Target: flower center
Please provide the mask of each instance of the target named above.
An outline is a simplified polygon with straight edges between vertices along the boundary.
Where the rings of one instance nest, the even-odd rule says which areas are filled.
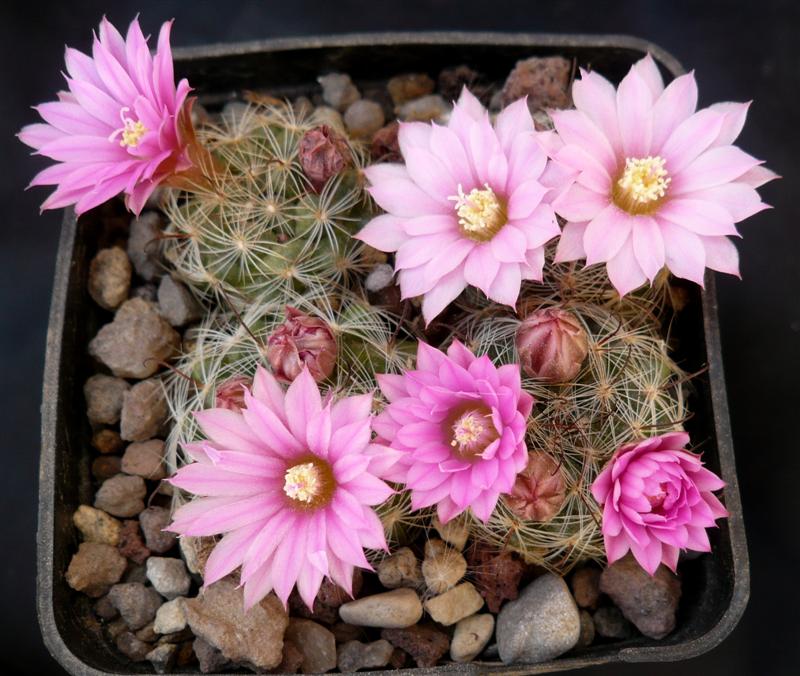
[[[656,513],[660,511],[667,496],[667,484],[663,482],[658,485],[657,490],[652,493],[645,496],[651,506],[651,510]]]
[[[458,216],[458,222],[464,235],[471,239],[481,242],[491,240],[507,222],[506,206],[487,183],[482,189],[475,188],[465,195],[461,184],[458,185],[458,194],[450,196],[447,199],[455,202],[454,207]]]
[[[125,115],[131,110],[127,107],[123,107],[120,111],[120,116],[123,126],[114,131],[109,137],[109,141],[115,140],[117,136],[121,135],[120,146],[125,147],[136,147],[148,130],[140,120],[134,120],[130,117]]]
[[[619,179],[615,182],[613,192],[613,200],[620,208],[633,214],[645,214],[653,211],[661,199],[665,196],[671,180],[665,168],[665,159],[659,156],[649,156],[644,158],[626,158],[625,166]]]
[[[291,501],[294,507],[302,509],[314,509],[328,503],[332,496],[335,483],[330,466],[322,460],[314,456],[310,456],[298,463],[287,468],[285,472],[283,490],[285,494]]]
[[[445,432],[450,441],[450,445],[458,456],[466,460],[473,460],[480,456],[483,452],[498,436],[491,417],[491,411],[485,406],[476,407],[471,405],[459,407],[452,412],[445,421]]]

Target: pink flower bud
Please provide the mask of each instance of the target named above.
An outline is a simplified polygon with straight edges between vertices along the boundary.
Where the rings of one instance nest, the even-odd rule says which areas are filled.
[[[528,465],[517,477],[511,492],[504,497],[505,504],[518,516],[524,519],[540,522],[548,522],[560,511],[565,499],[565,487],[564,478],[559,464],[550,456],[542,452],[530,452],[528,458]]]
[[[328,180],[351,164],[352,158],[351,153],[344,138],[338,134],[325,124],[307,131],[299,142],[299,160],[305,174],[311,183],[313,188],[318,192],[322,189]]]
[[[301,373],[304,367],[308,367],[311,376],[318,382],[328,378],[332,373],[336,364],[337,352],[336,340],[328,324],[321,319],[307,315],[292,307],[286,305],[286,321],[268,339],[267,357],[275,377],[281,382],[290,383]]]
[[[252,386],[252,378],[245,376],[236,375],[226,380],[216,387],[215,407],[238,412],[244,407],[244,397],[245,389],[249,390]]]
[[[554,307],[536,311],[524,319],[517,330],[516,345],[519,354],[521,368],[526,375],[552,382],[564,382],[572,379],[577,375],[588,353],[588,342],[586,333],[577,318],[570,312]]]

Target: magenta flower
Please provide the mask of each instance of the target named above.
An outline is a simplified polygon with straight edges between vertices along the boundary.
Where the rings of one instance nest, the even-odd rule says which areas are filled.
[[[252,607],[273,589],[285,606],[294,584],[310,609],[325,575],[351,594],[354,566],[370,569],[363,548],[386,549],[383,527],[371,507],[385,501],[394,491],[379,478],[382,448],[371,444],[371,394],[323,402],[314,380],[306,368],[285,391],[266,369],[258,368],[251,392],[245,392],[245,405],[241,412],[215,408],[198,413],[197,420],[210,441],[183,446],[195,461],[179,469],[170,483],[201,497],[179,507],[169,529],[182,535],[203,536],[224,534],[206,563],[204,582],[207,587],[240,567],[246,607]]]
[[[387,213],[371,220],[357,237],[380,251],[396,252],[395,264],[403,298],[423,295],[423,314],[428,323],[469,285],[479,288],[492,300],[514,307],[523,279],[541,279],[544,260],[544,245],[560,232],[552,208],[544,200],[551,178],[545,153],[539,145],[525,99],[508,106],[491,125],[488,113],[469,91],[464,89],[446,126],[420,123],[400,123],[399,143],[405,164],[382,163],[370,166],[365,171],[373,198]]]
[[[665,265],[675,275],[702,284],[705,268],[738,275],[738,254],[729,236],[739,236],[734,224],[766,208],[755,189],[777,176],[733,144],[744,124],[748,103],[720,103],[696,112],[697,87],[693,72],[677,78],[665,88],[654,60],[648,55],[633,66],[617,89],[599,74],[584,71],[572,87],[576,110],[551,111],[557,134],[545,137],[551,157],[579,172],[576,181],[553,202],[556,212],[568,221],[560,238],[555,261],[560,262],[585,258],[587,265],[605,262],[611,282],[622,295],[653,279]]]
[[[390,403],[376,419],[373,426],[379,437],[401,457],[395,464],[393,480],[405,483],[410,490],[413,510],[436,505],[443,524],[469,508],[481,520],[488,521],[500,495],[513,489],[516,475],[526,467],[528,459],[525,441],[527,419],[532,409],[533,398],[522,390],[518,364],[495,367],[487,356],[477,358],[456,339],[445,354],[420,341],[418,349],[416,369],[400,375],[377,375],[379,386]]]
[[[69,91],[58,93],[59,100],[35,107],[45,122],[24,126],[18,137],[42,155],[58,162],[38,173],[30,186],[55,185],[57,189],[43,202],[42,209],[54,209],[74,204],[79,215],[124,191],[129,210],[139,213],[153,190],[167,178],[190,167],[188,144],[188,112],[183,106],[190,88],[186,79],[175,86],[171,51],[169,42],[171,22],[164,23],[160,31],[156,53],[152,57],[137,19],[131,23],[125,39],[104,17],[94,41],[92,57],[69,47],[66,51],[67,84]]]
[[[725,508],[712,492],[723,487],[725,482],[703,466],[699,456],[684,450],[690,439],[685,432],[665,434],[621,447],[594,481],[591,490],[597,502],[604,506],[602,528],[608,562],[612,563],[621,558],[630,550],[641,566],[652,575],[662,562],[675,572],[680,548],[706,552],[711,550],[706,528],[715,526],[715,520],[728,516]]]

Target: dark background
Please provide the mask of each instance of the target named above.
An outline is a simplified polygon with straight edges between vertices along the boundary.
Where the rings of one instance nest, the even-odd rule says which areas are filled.
[[[22,192],[26,183],[42,165],[12,135],[35,116],[28,106],[51,99],[60,85],[64,43],[88,51],[92,33],[104,11],[122,29],[138,11],[146,32],[156,34],[161,21],[174,16],[173,45],[179,46],[280,36],[360,31],[444,29],[627,33],[654,41],[698,73],[701,106],[720,100],[756,100],[739,144],[785,177],[761,191],[775,209],[755,216],[743,225],[744,239],[740,245],[743,280],[719,278],[720,318],[734,437],[752,564],[751,602],[734,634],[712,653],[678,665],[629,665],[589,670],[595,674],[797,674],[800,601],[798,532],[800,449],[797,437],[800,364],[800,173],[796,159],[800,153],[800,3],[792,1],[724,2],[713,0],[510,2],[503,0],[360,1],[202,2],[153,1],[63,2],[17,2],[0,8],[0,191],[0,436],[4,441],[0,466],[0,674],[61,674],[43,646],[35,615],[34,595],[40,392],[48,308],[61,213],[37,214],[45,191]]]

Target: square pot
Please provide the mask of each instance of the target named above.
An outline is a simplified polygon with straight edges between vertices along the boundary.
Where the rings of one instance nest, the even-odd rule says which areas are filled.
[[[51,308],[43,389],[38,541],[38,616],[46,646],[66,670],[73,674],[152,673],[149,663],[129,664],[105,638],[91,611],[89,598],[70,589],[63,576],[79,542],[70,517],[81,503],[91,503],[93,493],[90,473],[89,430],[83,405],[82,384],[91,372],[86,347],[97,329],[111,317],[92,302],[86,290],[89,263],[107,235],[98,216],[90,213],[77,220],[71,211],[64,217]],[[388,33],[288,39],[174,50],[177,77],[188,77],[204,105],[222,104],[243,89],[268,88],[273,95],[290,97],[312,92],[317,75],[330,71],[346,71],[361,86],[406,72],[437,72],[444,67],[467,63],[494,80],[502,80],[519,58],[560,54],[618,81],[635,61],[649,51],[669,79],[683,72],[679,62],[652,43],[630,37],[481,33]],[[724,501],[731,515],[711,534],[713,554],[682,563],[683,591],[676,630],[660,642],[642,636],[613,643],[595,645],[542,664],[509,666],[485,662],[381,673],[486,673],[533,674],[617,662],[669,661],[690,658],[713,648],[731,632],[745,609],[749,592],[749,566],[731,437],[721,355],[714,277],[708,276],[705,291],[691,286],[689,303],[672,328],[679,342],[678,360],[688,372],[706,371],[693,380],[694,392],[689,406],[695,415],[687,425],[694,439],[702,443],[705,463],[725,480]]]

